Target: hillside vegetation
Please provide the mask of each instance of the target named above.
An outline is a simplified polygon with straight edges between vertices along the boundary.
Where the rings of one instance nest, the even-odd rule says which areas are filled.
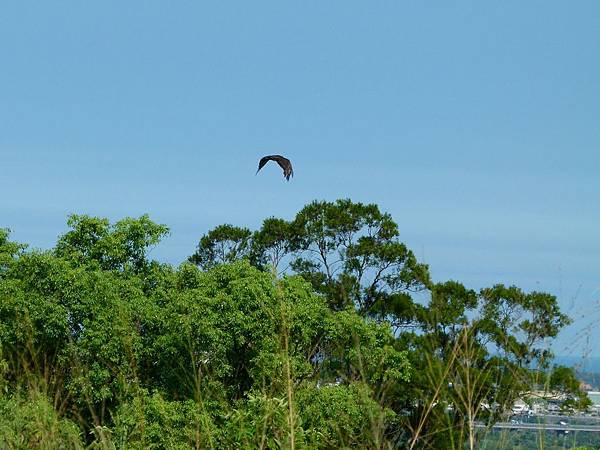
[[[553,367],[550,353],[543,347],[569,322],[552,295],[498,284],[475,292],[456,281],[433,282],[428,270],[400,240],[397,224],[376,206],[341,200],[334,202],[313,202],[301,210],[292,221],[269,217],[256,232],[225,223],[203,235],[189,260],[176,267],[148,259],[148,251],[168,234],[168,229],[144,216],[111,223],[103,218],[73,215],[68,220],[69,229],[50,250],[39,251],[11,241],[8,230],[0,230],[0,448],[454,448],[475,447],[485,429],[475,428],[476,422],[491,425],[509,410],[516,399],[535,389],[558,390],[566,395],[565,407],[585,407],[587,400],[571,370]]]

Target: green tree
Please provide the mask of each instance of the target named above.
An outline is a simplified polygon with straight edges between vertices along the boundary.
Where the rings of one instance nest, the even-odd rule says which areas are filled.
[[[2,228],[0,228],[0,276],[8,268],[9,264],[13,262],[16,257],[21,254],[25,250],[27,246],[25,245],[9,241],[10,230]]]
[[[302,209],[294,218],[294,228],[296,235],[292,240],[292,247],[296,253],[291,265],[299,273],[312,282],[317,291],[326,293],[332,307],[339,309],[353,304],[361,314],[373,315],[389,319],[398,325],[404,322],[407,303],[412,303],[411,293],[426,290],[430,279],[427,266],[418,263],[414,255],[398,238],[399,234],[398,227],[389,214],[381,213],[376,205],[357,203],[347,200],[339,200],[335,202],[313,202]]]
[[[551,393],[557,393],[566,398],[562,403],[562,409],[566,411],[575,410],[585,410],[592,406],[592,402],[585,391],[581,389],[581,381],[577,379],[573,368],[562,366],[554,366],[547,377],[547,381],[544,385],[545,390]]]
[[[252,238],[252,256],[251,260],[256,267],[265,268],[269,266],[276,270],[284,259],[293,251],[292,243],[295,235],[293,224],[282,219],[272,217],[264,220],[261,229],[253,233]]]
[[[559,310],[556,297],[542,293],[526,293],[516,287],[498,285],[475,292],[454,281],[433,285],[430,302],[424,307],[416,309],[420,325],[417,332],[405,332],[399,339],[416,351],[411,353],[416,379],[414,396],[423,399],[408,418],[406,426],[414,431],[410,445],[415,446],[420,438],[421,445],[439,445],[438,440],[453,443],[451,447],[460,448],[466,441],[472,449],[476,444],[475,421],[480,420],[491,425],[510,410],[516,399],[530,395],[548,375],[547,368],[552,356],[544,347],[546,339],[556,336],[560,329],[570,322]],[[563,394],[580,397],[573,385],[562,385]],[[410,403],[410,396],[403,401]]]
[[[196,446],[217,448],[304,445],[325,448],[335,445],[375,447],[386,442],[385,431],[395,415],[388,407],[385,393],[392,385],[408,383],[411,370],[406,353],[396,347],[391,327],[360,316],[352,309],[336,312],[329,309],[327,300],[300,276],[285,276],[280,279],[243,261],[218,265],[204,272],[190,262],[175,268],[148,260],[148,251],[167,230],[146,218],[121,221],[112,225],[105,219],[74,215],[69,221],[71,228],[52,251],[28,251],[11,245],[0,281],[0,340],[1,398],[52,398],[48,412],[38,408],[32,424],[52,417],[54,430],[62,424],[91,445],[144,448],[148,446],[177,447]],[[57,439],[55,446],[67,445],[72,435],[52,431]],[[329,405],[321,418],[311,417],[322,403]],[[8,425],[16,437],[22,420]],[[329,392],[345,400],[337,408]],[[335,417],[345,417],[343,424],[335,424]]]
[[[431,281],[427,266],[418,262],[413,254],[399,239],[398,227],[389,214],[382,213],[376,205],[337,200],[336,202],[316,201],[307,205],[290,221],[273,218],[267,219],[259,231],[244,234],[252,251],[249,260],[259,268],[283,266],[283,272],[300,274],[324,298],[331,310],[342,312],[351,309],[361,316],[391,325],[395,339],[391,346],[399,351],[407,351],[416,371],[408,390],[403,383],[392,383],[385,389],[387,401],[394,411],[405,412],[394,435],[408,445],[436,445],[449,442],[458,447],[467,441],[472,448],[475,444],[474,422],[479,419],[491,424],[509,409],[517,398],[533,390],[541,376],[547,376],[552,355],[543,345],[544,341],[555,336],[570,320],[560,312],[555,296],[537,292],[527,293],[514,286],[498,285],[475,292],[456,281],[437,283]],[[333,352],[325,356],[326,363],[322,369],[342,366]],[[344,377],[352,378],[352,370],[345,370]],[[238,258],[237,253],[231,253],[229,260]],[[442,431],[460,429],[468,432]],[[213,257],[212,264],[221,262]],[[348,328],[357,330],[355,323]]]
[[[317,291],[325,294],[332,308],[339,310],[349,305],[355,306],[360,313],[390,319],[398,326],[411,320],[412,293],[424,291],[430,282],[427,265],[418,263],[412,252],[398,240],[399,232],[390,215],[382,213],[376,205],[357,203],[347,200],[339,200],[335,202],[316,201],[304,207],[291,222],[275,218],[265,220],[260,230],[252,233],[248,230],[227,225],[218,226],[201,238],[197,253],[189,257],[191,261],[203,268],[249,256],[254,265],[263,269],[267,263],[277,268],[284,261],[291,270],[309,281]]]
[[[57,256],[70,259],[78,263],[94,263],[104,270],[130,271],[137,273],[147,270],[149,265],[147,254],[150,248],[158,244],[169,231],[166,226],[157,224],[150,220],[148,216],[144,215],[137,219],[131,218],[126,218],[111,225],[107,219],[97,218],[84,215],[71,215],[68,220],[68,224],[72,229],[60,238],[56,246],[55,251]]]
[[[262,448],[298,447],[319,448],[473,448],[480,442],[474,422],[491,424],[509,410],[516,398],[541,389],[566,397],[565,408],[584,408],[588,403],[571,370],[550,367],[552,355],[543,346],[569,322],[552,295],[498,285],[475,292],[456,281],[432,283],[428,271],[399,240],[398,226],[375,206],[341,200],[334,202],[313,202],[301,210],[292,221],[268,217],[256,232],[226,224],[204,235],[192,260],[176,267],[150,260],[149,252],[169,230],[144,216],[115,222],[87,216],[70,216],[69,230],[51,251],[26,251],[25,246],[8,241],[8,231],[0,230],[0,435],[27,436],[27,443],[0,442],[0,446],[91,446],[139,448],[155,447]],[[53,440],[36,440],[35,430],[25,423],[34,423]],[[31,409],[24,406],[31,398],[39,403]],[[9,409],[20,410],[10,417]]]
[[[234,261],[248,256],[250,250],[251,232],[246,228],[237,227],[227,224],[219,226],[212,230],[200,239],[197,250],[188,260],[204,269],[208,269],[215,266],[215,265]]]

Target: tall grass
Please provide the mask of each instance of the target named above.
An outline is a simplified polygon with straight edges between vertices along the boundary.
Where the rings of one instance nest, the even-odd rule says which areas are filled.
[[[347,419],[342,416],[326,418],[327,426],[336,432],[323,440],[309,427],[305,427],[301,406],[296,399],[297,385],[289,353],[290,343],[289,313],[284,306],[280,331],[282,373],[280,379],[261,386],[260,393],[254,392],[246,399],[226,411],[224,424],[217,424],[206,408],[204,385],[212,376],[203,370],[194,353],[190,351],[190,365],[185,373],[195,392],[194,398],[186,402],[168,401],[157,393],[150,393],[133,380],[122,380],[123,386],[115,403],[120,406],[105,413],[98,412],[98,405],[89,398],[87,404],[67,407],[69,395],[61,385],[62,379],[35,349],[29,346],[21,350],[18,370],[8,368],[9,362],[0,358],[0,449],[34,448],[45,449],[86,447],[101,449],[130,448],[221,448],[224,443],[233,448],[310,448],[320,441],[324,448],[356,448],[389,449],[398,448],[399,442],[387,434],[385,416],[369,410],[366,415],[369,422],[358,439],[341,425]],[[468,338],[469,329],[464,329],[455,343],[450,357],[444,366],[428,355],[427,375],[431,388],[429,396],[414,400],[423,405],[415,422],[403,421],[409,433],[408,448],[441,448],[436,435],[440,436],[448,449],[503,448],[516,448],[510,432],[499,433],[475,427],[477,421],[485,420],[479,400],[487,390],[486,370],[472,367],[475,351]],[[376,393],[366,388],[360,391],[364,403],[385,400],[387,388]],[[544,432],[538,432],[535,446],[540,449],[549,448],[547,441],[556,443],[557,439]],[[453,411],[444,410],[440,405],[449,406],[447,383],[453,383]],[[361,361],[363,356],[360,341],[356,340],[355,350]],[[452,415],[458,412],[465,417],[465,422],[457,421]],[[359,365],[359,380],[368,386]],[[321,386],[319,390],[337,389],[335,385]],[[493,447],[481,445],[488,440],[495,443]],[[548,386],[548,380],[539,379],[542,385]],[[135,371],[133,360],[131,370]]]
[[[353,345],[347,350],[356,356],[354,366],[341,368],[337,378],[330,378],[314,359],[315,373],[302,377],[294,357],[294,308],[278,280],[273,278],[278,306],[272,313],[279,315],[272,364],[275,368],[236,399],[227,398],[217,387],[215,370],[198,351],[194,339],[194,323],[184,323],[179,331],[186,346],[183,366],[172,368],[188,396],[177,398],[144,385],[131,337],[137,326],[127,310],[119,311],[111,329],[111,339],[123,340],[125,369],[119,369],[106,360],[106,370],[115,372],[116,382],[112,397],[98,400],[84,383],[79,388],[82,394],[77,402],[65,384],[88,375],[89,369],[74,351],[69,362],[59,361],[36,343],[36,326],[27,313],[20,317],[24,346],[10,349],[10,357],[0,349],[0,448],[15,449],[95,448],[99,449],[144,448],[260,448],[364,448],[368,449],[417,448],[476,449],[496,433],[489,428],[477,428],[479,424],[491,424],[507,410],[499,411],[497,415],[485,409],[482,399],[489,397],[499,380],[490,379],[493,372],[482,359],[470,328],[466,326],[459,331],[447,355],[441,357],[435,345],[423,353],[422,377],[427,381],[418,397],[410,399],[413,413],[396,408],[395,413],[388,404],[399,384],[383,378],[376,384],[368,375],[374,356],[366,351],[364,339],[351,326],[346,330]],[[496,448],[510,448],[514,443],[506,433],[499,439],[493,439]],[[535,383],[550,390],[547,373],[539,372]],[[537,448],[547,448],[548,434],[539,431],[536,444]],[[67,381],[65,366],[75,375]],[[517,379],[521,372],[511,374],[519,383],[529,381]],[[381,370],[385,367],[384,356],[379,356]]]

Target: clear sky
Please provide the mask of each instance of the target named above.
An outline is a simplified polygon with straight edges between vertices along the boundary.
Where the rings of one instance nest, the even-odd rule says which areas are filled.
[[[171,227],[172,235],[151,253],[157,259],[177,264],[193,252],[200,235],[224,222],[255,228],[269,215],[289,219],[310,200],[343,198],[376,203],[396,219],[404,242],[430,266],[435,280],[458,279],[474,289],[500,282],[555,293],[576,322],[560,337],[556,353],[599,353],[600,318],[600,1],[458,1],[404,2],[330,1],[176,2],[108,1],[4,2],[0,7],[0,226],[12,228],[14,239],[48,249],[65,230],[68,213],[84,213],[117,219],[144,214]],[[287,184],[277,166],[269,165],[255,178],[258,158],[271,152],[287,155],[294,163],[296,177]]]

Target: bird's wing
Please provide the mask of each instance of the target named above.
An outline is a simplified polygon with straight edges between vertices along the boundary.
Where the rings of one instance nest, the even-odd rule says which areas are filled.
[[[267,162],[273,159],[273,156],[271,155],[267,156],[266,156],[260,159],[258,169],[256,173],[257,173],[265,166]]]
[[[258,168],[257,173],[265,166],[268,161],[273,161],[277,162],[279,166],[283,169],[284,176],[288,182],[291,175],[293,178],[293,169],[290,160],[280,155],[268,155],[260,159]]]
[[[274,155],[273,160],[275,160],[283,170],[284,172],[284,176],[288,182],[291,175],[293,178],[293,169],[290,160],[282,156],[278,155]]]

